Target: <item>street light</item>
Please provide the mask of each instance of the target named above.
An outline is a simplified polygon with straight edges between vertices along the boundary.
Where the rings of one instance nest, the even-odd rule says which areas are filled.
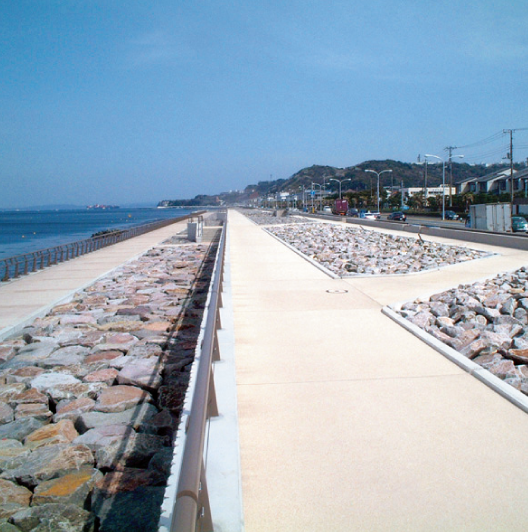
[[[452,199],[452,192],[453,178],[452,161],[453,157],[464,158],[464,155],[452,155],[450,151],[450,153],[448,159],[450,171],[449,182],[450,189],[449,190],[449,204],[451,208],[453,204]]]
[[[387,169],[380,172],[378,172],[374,170],[368,169],[366,169],[363,171],[373,173],[377,175],[377,210],[378,214],[380,211],[380,175],[383,173],[388,172],[392,173],[392,169]]]
[[[320,206],[321,211],[322,209],[322,185],[314,182],[311,183],[312,189],[312,212],[314,211],[313,198],[315,194],[314,187],[315,186],[319,186],[320,188],[319,198]]]
[[[328,181],[335,181],[339,183],[339,199],[342,199],[342,195],[341,193],[342,187],[342,182],[349,180],[351,180],[350,178],[346,178],[341,180],[333,178],[332,178]]]
[[[445,160],[438,156],[437,155],[425,154],[425,157],[432,157],[438,159],[442,162],[442,220],[445,220]]]
[[[442,220],[445,220],[445,160],[440,157],[436,155],[429,154],[425,154],[425,157],[432,157],[438,159],[443,162],[442,163]],[[456,155],[453,157],[458,157],[462,158],[465,156],[461,155]]]

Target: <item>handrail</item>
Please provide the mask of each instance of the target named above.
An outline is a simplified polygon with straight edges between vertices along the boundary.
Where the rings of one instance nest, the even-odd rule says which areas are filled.
[[[207,307],[207,314],[200,351],[199,360],[189,416],[186,421],[185,430],[185,440],[182,456],[175,501],[170,528],[170,532],[213,532],[213,526],[206,481],[205,469],[203,458],[207,418],[218,415],[212,375],[212,362],[218,358],[217,341],[217,331],[220,327],[219,312],[221,305],[221,295],[227,228],[227,219],[223,225],[222,234],[217,253],[213,275],[209,292],[209,303]]]
[[[194,213],[180,217],[167,219],[140,225],[124,230],[116,229],[114,232],[86,239],[11,257],[0,259],[0,281],[4,282],[36,271],[100,249],[169,225],[182,221],[199,213]]]

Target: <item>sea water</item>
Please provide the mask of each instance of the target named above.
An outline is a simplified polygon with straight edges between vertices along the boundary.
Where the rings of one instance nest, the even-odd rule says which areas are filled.
[[[130,209],[121,208],[112,210],[103,209],[54,210],[44,211],[0,211],[0,259],[14,256],[89,238],[95,233],[110,229],[125,229],[155,221],[180,217],[189,214],[196,209],[179,209],[136,208]]]

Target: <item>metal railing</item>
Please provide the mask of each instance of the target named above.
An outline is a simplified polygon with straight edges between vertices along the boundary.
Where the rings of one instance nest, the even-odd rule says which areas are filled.
[[[197,213],[184,216],[158,221],[140,225],[124,230],[117,229],[112,232],[82,240],[11,257],[0,260],[0,281],[4,282],[39,270],[100,249],[169,225],[189,218]]]
[[[221,298],[227,228],[228,223],[224,222],[210,287],[206,318],[200,350],[195,383],[187,419],[182,423],[185,434],[180,467],[171,522],[169,528],[170,532],[213,532],[213,523],[207,490],[206,473],[204,463],[204,450],[207,419],[218,415],[212,370],[212,363],[220,359],[219,354],[217,332],[221,327],[220,318]]]

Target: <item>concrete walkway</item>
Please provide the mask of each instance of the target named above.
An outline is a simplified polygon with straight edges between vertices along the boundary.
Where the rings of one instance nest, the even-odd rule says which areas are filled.
[[[383,315],[381,306],[434,292],[528,264],[528,252],[493,247],[499,256],[408,277],[333,280],[237,212],[229,211],[232,298],[233,302],[243,501],[246,532],[315,531],[525,531],[528,527],[527,496],[528,476],[528,416]],[[490,247],[471,245],[482,250]]]
[[[100,277],[122,264],[142,254],[164,240],[182,231],[186,231],[187,220],[185,220],[76,258],[28,275],[0,284],[0,338],[4,337],[20,326],[33,320],[36,315],[41,315],[58,302],[66,298],[76,291],[87,286]]]

